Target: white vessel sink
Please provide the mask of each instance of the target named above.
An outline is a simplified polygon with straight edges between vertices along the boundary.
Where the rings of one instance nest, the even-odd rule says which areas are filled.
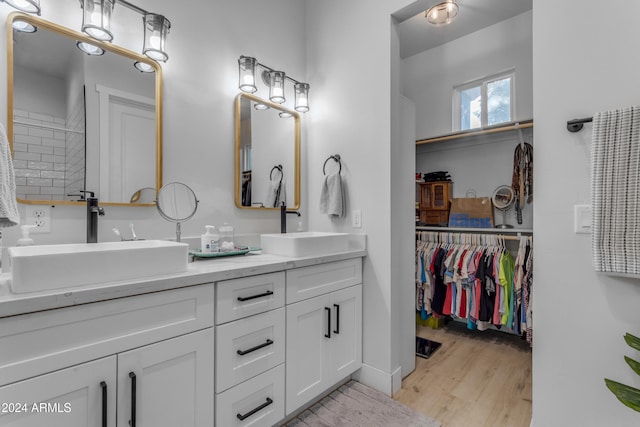
[[[294,233],[272,234],[265,234],[261,235],[261,247],[263,253],[295,257],[313,256],[327,254],[343,252],[349,250],[349,234],[345,233],[321,232],[298,232]]]
[[[140,240],[138,241],[112,242],[85,244],[42,245],[8,248],[12,279],[11,288],[14,293],[23,293],[104,283],[123,280],[133,280],[153,276],[179,273],[187,271],[188,259],[188,244],[157,240]]]

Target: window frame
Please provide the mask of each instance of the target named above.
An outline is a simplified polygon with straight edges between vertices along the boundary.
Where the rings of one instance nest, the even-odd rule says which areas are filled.
[[[487,89],[488,84],[492,83],[499,80],[510,78],[510,120],[505,122],[497,123],[492,126],[511,122],[515,120],[515,101],[516,97],[515,90],[515,69],[510,69],[505,71],[464,83],[453,87],[452,102],[452,129],[454,132],[488,128]],[[465,129],[461,129],[461,105],[460,98],[461,92],[476,87],[480,87],[481,95],[481,123],[480,127]]]

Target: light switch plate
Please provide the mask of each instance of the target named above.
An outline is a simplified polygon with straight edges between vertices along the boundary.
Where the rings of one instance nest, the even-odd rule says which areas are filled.
[[[592,215],[592,209],[591,205],[574,205],[574,229],[575,233],[580,234],[587,234],[591,233]]]

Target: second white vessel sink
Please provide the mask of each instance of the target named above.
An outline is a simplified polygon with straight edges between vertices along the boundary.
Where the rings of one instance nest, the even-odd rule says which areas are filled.
[[[349,233],[321,232],[294,232],[296,233],[266,234],[261,235],[261,244],[262,252],[265,253],[285,256],[298,257],[312,256],[343,252],[349,249]]]
[[[153,276],[186,272],[188,264],[188,244],[158,240],[140,240],[136,241],[109,242],[86,244],[69,244],[8,247],[9,259],[11,266],[11,290],[15,293],[23,293],[89,285],[125,280],[133,280]]]

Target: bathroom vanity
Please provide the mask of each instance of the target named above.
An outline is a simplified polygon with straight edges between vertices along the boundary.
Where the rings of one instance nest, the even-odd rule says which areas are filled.
[[[271,426],[300,410],[360,368],[362,359],[362,258],[365,254],[363,235],[362,245],[337,254],[297,258],[265,254],[192,262],[185,273],[146,279],[23,294],[4,293],[0,298],[0,405],[0,424],[4,426],[185,426]]]

